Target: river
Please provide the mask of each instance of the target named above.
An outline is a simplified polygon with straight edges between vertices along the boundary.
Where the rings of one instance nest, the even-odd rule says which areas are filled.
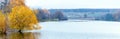
[[[43,22],[39,23],[39,25],[43,27],[42,28],[41,30],[33,30],[29,32],[25,32],[21,34],[22,33],[14,33],[7,35],[2,34],[0,35],[0,39],[120,39],[120,25],[119,27],[120,23],[120,22],[114,22],[100,21],[93,21],[79,20],[70,20],[68,21],[57,21]]]

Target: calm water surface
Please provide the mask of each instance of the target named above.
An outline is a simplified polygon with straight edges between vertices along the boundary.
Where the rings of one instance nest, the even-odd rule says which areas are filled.
[[[63,21],[59,22],[44,22],[39,24],[43,27],[42,28],[41,30],[34,30],[30,32],[18,33],[20,32],[8,34],[7,35],[3,34],[0,34],[0,39],[120,39],[120,26],[116,26],[119,25],[120,25],[120,23],[118,22],[110,22],[96,21]]]

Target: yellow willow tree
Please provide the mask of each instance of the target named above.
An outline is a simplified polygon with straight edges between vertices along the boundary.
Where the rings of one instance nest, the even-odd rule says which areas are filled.
[[[5,32],[6,31],[5,27],[6,28],[5,16],[1,11],[0,13],[0,32]]]
[[[27,7],[23,6],[17,6],[13,8],[12,9],[12,10],[8,17],[10,26],[8,26],[12,29],[16,29],[20,31],[23,30],[30,30],[35,29],[33,28],[37,26],[33,26],[38,23],[37,19],[33,11]]]

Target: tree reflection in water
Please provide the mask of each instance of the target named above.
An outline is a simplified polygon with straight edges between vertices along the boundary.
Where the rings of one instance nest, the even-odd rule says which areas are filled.
[[[28,32],[22,33],[16,32],[16,33],[4,34],[1,33],[0,35],[0,39],[39,39],[40,37],[40,33],[34,33]]]
[[[0,33],[0,39],[6,39],[6,35],[2,33]]]

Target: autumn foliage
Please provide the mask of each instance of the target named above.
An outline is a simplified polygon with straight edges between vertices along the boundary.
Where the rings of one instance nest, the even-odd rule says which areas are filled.
[[[12,8],[12,10],[9,15],[8,18],[9,16],[9,23],[10,21],[9,25],[10,23],[10,28],[15,29],[21,30],[26,29],[24,30],[29,29],[30,30],[34,29],[34,25],[38,23],[37,19],[33,11],[27,7],[23,6],[19,6]]]
[[[4,14],[0,12],[0,31],[2,32],[6,32],[6,30],[11,30],[9,29],[14,30],[19,30],[19,31],[23,30],[27,30],[40,29],[41,27],[37,25],[38,21],[35,14],[38,12],[33,10],[32,10],[25,5],[24,0],[10,0],[10,5],[9,3],[8,8],[6,8],[3,10],[5,14]],[[7,13],[7,14],[6,15],[6,13]]]
[[[5,17],[3,13],[1,11],[0,13],[0,32],[3,31],[1,32],[5,32],[6,23],[5,22]]]

